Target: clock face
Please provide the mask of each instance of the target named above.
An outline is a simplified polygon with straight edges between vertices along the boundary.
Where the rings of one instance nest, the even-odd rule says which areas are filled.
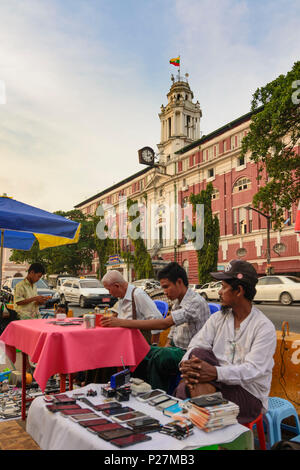
[[[144,161],[149,162],[149,163],[153,161],[153,153],[148,149],[143,149],[141,155]]]

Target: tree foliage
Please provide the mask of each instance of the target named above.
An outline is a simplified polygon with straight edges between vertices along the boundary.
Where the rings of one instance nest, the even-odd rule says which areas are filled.
[[[190,201],[193,206],[193,210],[195,210],[197,204],[204,204],[204,242],[201,249],[196,250],[198,263],[198,269],[199,283],[203,284],[212,280],[209,272],[213,272],[217,271],[218,254],[220,233],[219,222],[218,218],[212,214],[211,201],[213,189],[213,185],[208,182],[206,189],[201,191],[199,194],[190,194]]]
[[[128,233],[130,239],[134,247],[133,262],[135,273],[137,279],[152,278],[154,277],[154,272],[151,257],[146,248],[141,232],[141,225],[139,219],[141,215],[138,210],[134,215],[130,215],[130,209],[133,205],[137,205],[137,201],[134,201],[128,198],[127,202],[127,206],[129,213],[128,218],[131,223]],[[136,226],[135,227],[134,222],[137,222]],[[138,238],[135,234],[139,234]]]
[[[106,272],[106,265],[108,261],[110,255],[115,254],[115,245],[114,241],[107,236],[106,238],[98,237],[97,232],[97,226],[104,218],[104,216],[98,216],[97,214],[89,217],[88,221],[90,221],[92,225],[91,238],[91,245],[96,253],[99,261],[99,268],[97,273],[100,280]],[[104,227],[104,231],[108,233],[108,228],[106,224]]]
[[[250,158],[258,164],[259,179],[266,178],[253,199],[253,206],[272,216],[271,220],[275,223],[275,228],[279,228],[284,220],[284,209],[290,209],[293,203],[297,202],[300,197],[300,153],[298,149],[300,136],[300,61],[294,64],[293,69],[285,75],[281,75],[277,78],[263,87],[257,89],[253,96],[252,103],[253,114],[249,132],[242,142],[242,155],[246,155],[249,150],[251,154]],[[266,171],[266,177],[262,176]]]

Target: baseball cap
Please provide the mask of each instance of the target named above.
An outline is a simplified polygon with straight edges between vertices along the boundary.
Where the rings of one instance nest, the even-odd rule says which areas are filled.
[[[257,272],[254,268],[249,262],[240,260],[231,260],[224,271],[220,272],[214,272],[210,273],[213,278],[219,280],[224,280],[224,281],[232,279],[237,279],[243,281],[247,283],[256,285],[258,278]]]

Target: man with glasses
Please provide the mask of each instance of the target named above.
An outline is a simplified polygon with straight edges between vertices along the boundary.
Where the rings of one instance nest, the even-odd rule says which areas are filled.
[[[258,279],[256,271],[250,263],[240,260],[233,260],[229,264],[225,272],[211,273],[213,278],[222,281],[222,286],[219,292],[221,307],[221,311],[214,313],[191,341],[187,350],[180,364],[180,369],[183,379],[176,389],[175,394],[178,398],[192,397],[221,392],[224,398],[237,404],[240,409],[237,419],[241,424],[249,422],[256,418],[263,410],[267,410],[268,398],[272,378],[273,358],[277,341],[275,328],[271,321],[258,309],[251,303],[256,293],[255,285]]]

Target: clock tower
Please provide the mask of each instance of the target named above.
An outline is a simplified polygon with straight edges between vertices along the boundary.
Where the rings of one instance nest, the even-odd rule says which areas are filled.
[[[200,139],[200,119],[202,115],[199,102],[193,103],[194,95],[190,88],[188,81],[188,73],[183,77],[178,73],[177,77],[171,76],[172,85],[168,94],[167,93],[168,103],[166,106],[162,105],[159,115],[161,126],[161,140],[158,146],[159,160],[160,164],[168,166],[168,163],[174,162],[176,158],[175,152],[196,140]]]

